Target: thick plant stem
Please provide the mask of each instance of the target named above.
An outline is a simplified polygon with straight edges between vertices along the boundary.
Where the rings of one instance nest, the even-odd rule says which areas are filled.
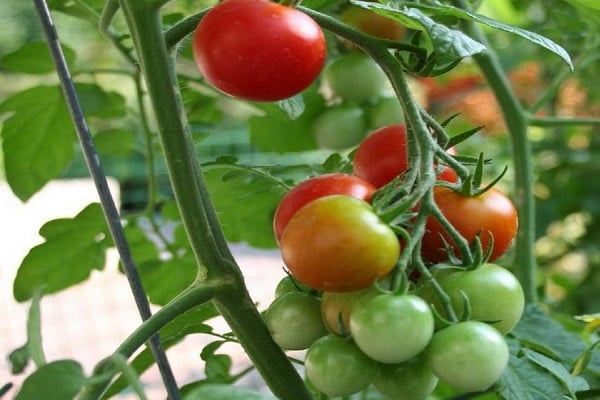
[[[299,400],[313,399],[303,381],[282,350],[273,341],[245,286],[242,274],[231,253],[217,219],[215,210],[210,199],[189,130],[186,116],[183,110],[172,58],[167,50],[162,29],[160,10],[156,6],[140,0],[119,0],[133,39],[154,111],[169,173],[174,193],[190,243],[199,266],[207,268],[207,280],[226,280],[231,283],[215,293],[213,301],[221,313],[274,394],[281,399]]]
[[[487,51],[473,57],[498,100],[511,140],[515,180],[514,184],[515,188],[514,200],[519,216],[519,226],[515,242],[515,271],[524,289],[525,298],[527,303],[533,303],[537,301],[536,281],[536,261],[534,253],[535,235],[535,207],[532,150],[527,136],[528,124],[528,115],[520,104],[507,80],[495,53],[491,50],[483,33],[474,23],[466,23],[467,31],[476,39],[488,47]]]

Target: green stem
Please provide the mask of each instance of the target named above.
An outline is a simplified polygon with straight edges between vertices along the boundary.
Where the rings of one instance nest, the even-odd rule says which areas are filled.
[[[515,251],[515,271],[523,287],[527,304],[537,302],[537,297],[535,277],[536,269],[536,260],[533,250],[535,242],[535,203],[533,185],[533,165],[531,145],[527,137],[529,119],[527,114],[516,97],[503,71],[497,56],[488,44],[485,35],[474,22],[465,22],[466,30],[472,37],[487,46],[487,51],[474,56],[475,60],[495,95],[498,101],[510,135],[515,174],[515,191],[514,198],[519,217],[519,228],[516,236]]]
[[[561,117],[542,117],[530,116],[528,120],[530,126],[547,127],[562,127],[567,126],[586,125],[595,126],[600,125],[600,118],[583,118]]]
[[[155,115],[168,170],[174,193],[191,246],[199,266],[207,267],[207,280],[226,280],[232,283],[216,292],[213,302],[223,316],[274,394],[280,398],[294,400],[313,399],[302,379],[287,358],[284,352],[274,342],[245,286],[242,274],[232,255],[220,226],[204,180],[183,108],[172,59],[167,49],[161,23],[160,11],[156,6],[140,0],[119,0],[131,32]]]

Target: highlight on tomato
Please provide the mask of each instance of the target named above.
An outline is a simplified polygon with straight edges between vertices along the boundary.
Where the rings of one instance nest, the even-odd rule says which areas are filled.
[[[372,207],[366,202],[347,195],[330,195],[313,200],[300,209],[289,221],[283,232],[280,244],[283,260],[291,275],[299,281],[314,289],[324,291],[352,291],[370,287],[377,280],[387,275],[394,268],[400,254],[399,240],[393,230],[374,213]]]
[[[478,235],[484,252],[491,248],[489,262],[495,261],[509,249],[516,235],[518,226],[518,218],[516,208],[508,197],[503,192],[496,188],[492,188],[479,195],[471,196],[464,195],[447,187],[435,186],[433,194],[434,200],[442,213],[456,230],[471,244]],[[426,231],[422,239],[421,245],[423,258],[428,262],[435,263],[443,262],[449,260],[446,243],[456,256],[461,256],[453,240],[436,218],[429,216],[426,225]]]
[[[273,222],[273,228],[276,240],[279,243],[284,230],[289,221],[298,210],[308,203],[322,197],[335,194],[341,194],[355,197],[362,200],[369,202],[376,189],[372,184],[358,177],[352,175],[340,173],[333,173],[316,176],[306,179],[291,189],[281,200],[275,212]]]
[[[312,18],[297,9],[266,0],[225,0],[212,7],[200,21],[193,36],[192,49],[196,64],[206,81],[222,92],[237,98],[254,101],[276,101],[286,99],[301,92],[313,83],[323,68],[326,58],[326,41],[322,30]]]

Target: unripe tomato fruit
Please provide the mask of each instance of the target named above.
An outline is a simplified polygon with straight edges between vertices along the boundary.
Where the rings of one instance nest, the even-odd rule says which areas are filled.
[[[364,389],[372,382],[378,371],[379,364],[370,358],[358,349],[352,341],[333,335],[329,335],[318,339],[308,349],[305,359],[305,364],[306,375],[314,386],[329,397],[348,396]]]
[[[400,254],[400,246],[399,241],[393,230],[376,215],[368,203],[347,195],[332,195],[317,199],[305,205],[290,219],[283,233],[280,246],[284,263],[294,278],[312,288],[323,291],[352,291],[370,287],[376,280],[385,276],[393,269]]]
[[[349,320],[353,339],[359,348],[370,357],[382,363],[393,364],[404,362],[416,356],[423,351],[431,339],[434,332],[434,319],[433,314],[427,303],[418,296],[412,295],[381,294],[381,295],[360,299],[352,308]]]
[[[467,196],[446,187],[436,186],[433,193],[435,201],[442,213],[452,225],[469,243],[473,242],[479,233],[483,251],[488,249],[493,239],[493,245],[489,261],[493,262],[505,253],[512,243],[518,229],[518,218],[516,209],[510,199],[500,190],[493,188],[477,196]],[[434,217],[429,217],[426,224],[426,231],[422,239],[422,254],[424,259],[432,263],[447,261],[448,256],[444,240],[450,245],[456,255],[460,256],[459,252],[450,236]]]
[[[381,365],[379,373],[372,384],[384,395],[393,400],[425,400],[429,394],[431,394],[437,385],[438,379],[429,366],[428,366],[426,358],[421,355],[403,363],[395,364],[385,364]]]
[[[270,305],[265,314],[265,322],[275,342],[282,348],[286,350],[302,350],[308,348],[314,341],[328,333],[321,317],[320,308],[320,300],[316,297],[310,294],[303,292],[298,291],[288,293],[276,298]]]
[[[332,107],[327,109],[316,117],[312,124],[312,132],[314,136],[318,147],[322,149],[335,150],[344,150],[356,146],[365,136],[367,132],[367,123],[365,114],[362,108],[356,106],[350,107],[341,105]]]
[[[330,332],[340,335],[350,335],[351,333],[349,320],[353,306],[358,300],[364,297],[372,297],[378,294],[377,290],[373,288],[362,289],[362,290],[347,292],[323,292],[321,298],[321,310],[323,321]]]
[[[308,203],[322,197],[335,194],[342,194],[351,196],[368,202],[376,189],[372,184],[358,177],[351,175],[339,173],[333,173],[316,176],[306,179],[291,189],[281,200],[275,212],[273,222],[273,226],[275,237],[278,243],[280,242],[284,229],[289,221],[298,210]]]
[[[440,380],[457,389],[467,392],[483,391],[488,388],[498,380],[508,365],[509,353],[508,345],[501,334],[494,328],[482,322],[476,321],[467,321],[452,325],[435,333],[425,352],[430,367]]]
[[[200,21],[195,31],[192,46],[195,61],[201,73],[209,83],[219,90],[231,96],[252,101],[276,101],[286,99],[299,93],[309,86],[320,73],[326,58],[326,44],[323,32],[314,20],[297,9],[266,0],[224,0],[209,11]]]
[[[524,310],[524,295],[522,287],[517,278],[508,270],[498,265],[487,263],[473,270],[442,270],[435,274],[436,280],[450,298],[453,307],[458,315],[462,315],[464,307],[464,295],[469,299],[470,309],[470,319],[486,322],[497,329],[502,335],[511,331],[519,321]],[[432,287],[428,287],[418,294],[434,306],[443,317],[447,317],[443,305]]]
[[[376,64],[374,60],[365,54],[361,53],[349,53],[343,55],[326,66],[323,71],[324,80],[333,93],[343,100],[360,103],[376,97],[380,95],[386,84],[387,78],[382,69]]]

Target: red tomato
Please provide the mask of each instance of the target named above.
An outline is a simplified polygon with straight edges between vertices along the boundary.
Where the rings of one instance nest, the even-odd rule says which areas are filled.
[[[368,181],[379,188],[390,182],[399,175],[405,172],[408,168],[408,154],[406,128],[404,124],[393,124],[378,129],[369,134],[359,145],[355,153],[353,164],[353,171],[355,175]],[[438,180],[442,180],[453,183],[459,181],[455,171],[448,167],[444,167],[442,171],[438,176]]]
[[[226,94],[243,99],[257,101],[275,101],[285,99],[298,94],[312,83],[321,71],[326,58],[326,42],[322,30],[312,18],[296,9],[265,0],[224,0],[209,11],[199,23],[194,34],[192,47],[196,63],[200,71],[209,83]]]
[[[318,176],[305,180],[290,190],[281,200],[275,212],[273,223],[273,227],[276,240],[279,243],[284,230],[288,222],[298,210],[311,201],[321,197],[336,194],[342,194],[351,196],[368,202],[376,189],[372,184],[356,176],[339,173],[333,173]]]
[[[508,197],[498,189],[493,188],[478,196],[465,196],[446,187],[436,186],[434,190],[434,199],[443,214],[459,233],[470,243],[474,240],[479,232],[482,246],[485,252],[488,248],[493,234],[493,247],[489,260],[490,262],[495,260],[505,253],[512,243],[518,229],[518,219],[516,209]],[[442,236],[453,249],[457,257],[459,253],[449,235],[435,218],[429,217],[426,226],[426,231],[422,240],[422,254],[424,259],[433,263],[446,261],[448,257]]]
[[[370,182],[378,188],[382,187],[408,168],[408,160],[406,134],[406,129],[404,124],[394,124],[378,129],[368,135],[357,148],[354,158],[353,171],[355,175],[364,179]]]
[[[370,287],[376,280],[385,276],[393,269],[400,254],[400,244],[394,231],[375,214],[368,203],[347,195],[330,195],[315,200],[302,207],[290,220],[281,237],[281,250],[283,259],[293,277],[311,288],[323,291],[352,291]]]

